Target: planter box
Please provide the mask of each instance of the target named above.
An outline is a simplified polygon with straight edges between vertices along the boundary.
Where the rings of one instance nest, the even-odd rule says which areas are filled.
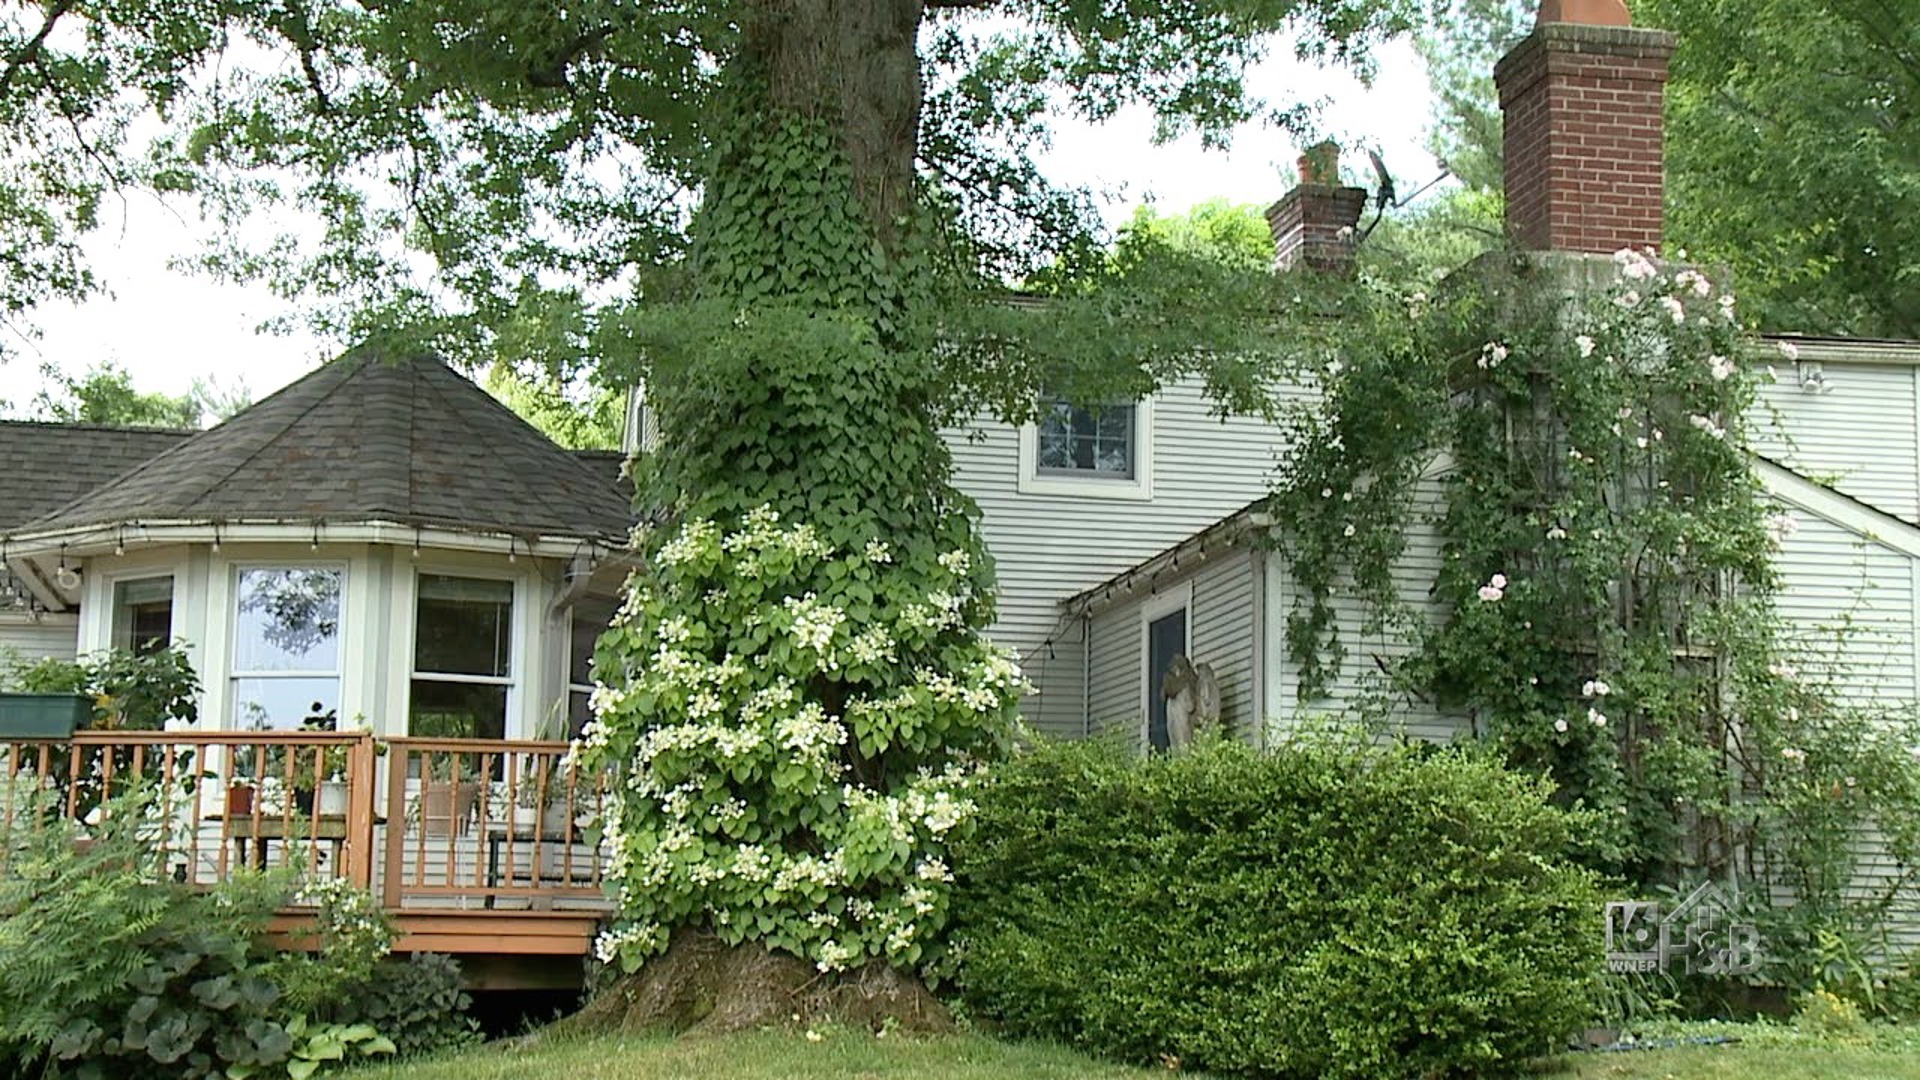
[[[68,694],[46,694],[0,693],[0,739],[33,739],[62,740],[69,739],[77,729],[86,727],[92,722],[93,708],[91,700],[85,696]]]

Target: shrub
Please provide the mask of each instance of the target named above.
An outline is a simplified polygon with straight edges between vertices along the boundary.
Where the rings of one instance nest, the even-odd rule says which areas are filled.
[[[369,1024],[393,1041],[399,1056],[411,1057],[479,1042],[481,1037],[477,1020],[467,1014],[472,1000],[462,988],[460,966],[451,958],[440,954],[420,953],[403,962],[389,959],[378,968],[375,978],[341,1007],[341,1019]]]
[[[1142,1061],[1169,1059],[1212,1071],[1303,1077],[1408,1077],[1500,1067],[1547,1051],[1588,1017],[1600,970],[1599,896],[1593,878],[1564,859],[1576,819],[1548,805],[1546,787],[1466,752],[1351,749],[1318,740],[1268,754],[1232,744],[1207,744],[1183,756],[1130,760],[1108,746],[1044,746],[997,770],[978,793],[978,823],[958,851],[954,974],[966,1005],[1017,1034],[1063,1040],[1106,1055]]]
[[[298,992],[318,984],[287,977],[326,967],[343,956],[340,939],[376,936],[365,933],[323,935],[321,955],[295,964],[276,957],[265,936],[268,918],[287,898],[293,881],[284,875],[243,873],[209,891],[173,882],[156,842],[166,828],[163,812],[144,789],[109,798],[90,833],[59,812],[55,793],[22,783],[0,786],[0,1070],[8,1074],[112,1078],[309,1076],[328,1064],[395,1049],[374,1027],[309,1014]]]

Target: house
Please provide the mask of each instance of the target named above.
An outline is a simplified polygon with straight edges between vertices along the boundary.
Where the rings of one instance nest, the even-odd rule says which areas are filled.
[[[379,733],[478,738],[562,737],[584,718],[592,642],[610,618],[627,563],[624,551],[632,517],[619,454],[565,452],[447,365],[425,356],[388,357],[361,349],[321,368],[211,430],[192,433],[0,422],[0,597],[0,645],[28,656],[64,656],[180,638],[205,686],[203,727],[290,731],[316,715],[348,727],[357,718]]]
[[[1272,523],[1259,506],[1288,433],[1252,420],[1210,418],[1196,386],[1179,383],[1131,406],[1092,414],[1060,403],[1024,429],[988,423],[953,444],[958,483],[979,501],[1004,592],[998,638],[1019,650],[1039,693],[1026,707],[1040,729],[1068,737],[1117,730],[1145,743],[1165,738],[1162,681],[1177,655],[1211,668],[1218,681],[1221,718],[1239,736],[1258,741],[1302,714],[1340,712],[1382,692],[1382,671],[1412,650],[1397,635],[1368,630],[1357,602],[1340,608],[1339,631],[1347,656],[1324,696],[1301,699],[1299,670],[1282,637],[1294,598],[1285,557],[1263,541]],[[1832,681],[1853,699],[1904,703],[1920,697],[1920,389],[1920,343],[1783,337],[1794,349],[1750,418],[1764,491],[1800,525],[1777,559],[1783,578],[1779,606],[1805,645],[1827,657]],[[1548,21],[1496,69],[1507,119],[1508,225],[1519,246],[1574,261],[1661,243],[1662,98],[1671,34],[1623,25],[1595,26]],[[1269,210],[1278,264],[1338,265],[1366,193],[1310,181],[1304,181]],[[1407,735],[1451,739],[1467,722],[1424,701],[1387,702]],[[1438,538],[1415,535],[1397,573],[1402,597],[1424,597],[1439,568]],[[1442,497],[1436,473],[1420,495],[1437,506]],[[1850,633],[1839,646],[1831,630],[1844,622]]]
[[[214,429],[196,434],[0,422],[0,646],[29,655],[67,655],[179,637],[206,684],[202,727],[212,732],[295,730],[314,717],[364,721],[383,737],[461,739],[459,753],[486,757],[489,741],[560,737],[583,719],[590,647],[616,605],[632,514],[618,455],[566,453],[436,359],[359,351],[324,367]],[[1148,744],[1166,737],[1163,679],[1181,657],[1213,670],[1223,721],[1256,742],[1301,712],[1339,711],[1378,691],[1377,673],[1409,645],[1367,630],[1357,607],[1341,611],[1347,657],[1325,696],[1306,700],[1279,630],[1293,601],[1287,564],[1262,538],[1274,525],[1259,506],[1288,433],[1256,419],[1214,417],[1198,385],[1179,382],[1139,401],[1091,410],[1056,401],[1023,428],[987,422],[950,434],[957,485],[976,499],[1002,588],[996,638],[1016,649],[1039,692],[1024,707],[1040,729],[1068,737],[1117,730]],[[1860,699],[1913,701],[1920,683],[1920,343],[1797,339],[1798,359],[1765,394],[1754,466],[1767,494],[1801,522],[1781,553],[1781,609],[1812,642],[1843,619],[1856,631],[1833,656],[1835,682]],[[1511,232],[1522,247],[1580,258],[1660,242],[1662,90],[1672,37],[1660,31],[1548,21],[1501,63]],[[514,844],[553,841],[552,831],[493,830],[480,811],[479,844],[392,823],[429,773],[391,766],[385,842],[365,816],[351,826],[347,853],[382,845],[384,879],[361,862],[362,881],[409,879],[419,897],[509,899],[538,890],[517,887]],[[1307,179],[1270,209],[1278,262],[1338,267],[1366,193]],[[1438,569],[1437,542],[1417,537],[1399,567],[1403,595],[1421,596]],[[1407,733],[1445,740],[1463,723],[1420,701],[1394,705]],[[585,931],[527,934],[555,954],[580,947]],[[420,869],[445,854],[445,873],[422,886]],[[231,819],[219,823],[219,851],[237,834]]]
[[[582,719],[591,639],[615,603],[630,516],[616,454],[564,453],[443,364],[419,357],[390,366],[363,352],[329,365],[207,433],[184,433],[0,422],[0,644],[28,655],[68,655],[170,635],[186,640],[208,688],[205,713],[220,727],[293,726],[312,710],[366,718],[381,734],[559,735]],[[1023,428],[988,422],[950,433],[957,484],[977,500],[1002,587],[995,638],[1017,650],[1039,693],[1025,704],[1030,721],[1056,735],[1148,729],[1164,667],[1177,654],[1213,668],[1227,724],[1250,739],[1297,712],[1336,709],[1360,697],[1403,643],[1365,639],[1358,610],[1347,612],[1348,666],[1325,699],[1304,701],[1277,628],[1291,604],[1285,561],[1259,542],[1261,500],[1289,433],[1255,418],[1214,416],[1198,384],[1182,381],[1139,401],[1094,411],[1058,402]],[[1757,469],[1772,495],[1804,522],[1782,556],[1785,610],[1809,632],[1847,618],[1857,629],[1839,663],[1842,684],[1862,695],[1907,701],[1920,689],[1920,575],[1920,343],[1798,339],[1799,360],[1763,401]],[[1499,65],[1507,113],[1510,227],[1522,246],[1577,255],[1659,243],[1663,81],[1672,36],[1658,30],[1548,22]],[[1341,265],[1366,192],[1304,178],[1268,211],[1278,264]],[[330,627],[298,664],[267,639],[262,611],[301,611]],[[1409,731],[1443,739],[1460,723],[1404,701]],[[1437,556],[1416,543],[1403,568],[1408,594],[1423,592]],[[443,624],[480,619],[499,640],[437,643]],[[642,409],[630,411],[630,446],[645,451]]]

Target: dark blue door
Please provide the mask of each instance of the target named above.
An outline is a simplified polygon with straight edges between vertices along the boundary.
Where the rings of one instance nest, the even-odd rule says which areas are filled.
[[[1147,656],[1148,668],[1147,700],[1149,746],[1155,750],[1167,750],[1170,744],[1167,721],[1167,701],[1163,692],[1164,682],[1174,658],[1186,653],[1187,611],[1183,608],[1159,617],[1150,622],[1148,629]]]

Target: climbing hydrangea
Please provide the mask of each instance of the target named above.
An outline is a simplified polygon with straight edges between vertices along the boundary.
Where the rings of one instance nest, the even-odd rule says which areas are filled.
[[[968,793],[982,757],[1005,746],[1025,683],[1018,666],[973,630],[991,617],[988,578],[975,551],[910,551],[877,539],[836,552],[812,529],[761,506],[729,529],[712,520],[689,520],[659,546],[653,570],[635,573],[626,602],[597,649],[593,717],[574,751],[589,765],[614,767],[624,793],[604,821],[621,916],[596,945],[599,959],[633,968],[664,948],[676,926],[704,926],[731,943],[753,940],[808,958],[826,972],[878,958],[909,967],[931,960],[948,914],[947,844],[973,811]]]

